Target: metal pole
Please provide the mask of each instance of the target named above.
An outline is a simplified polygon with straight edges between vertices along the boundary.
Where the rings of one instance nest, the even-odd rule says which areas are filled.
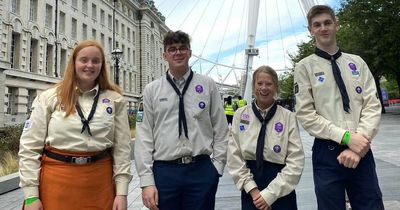
[[[118,76],[119,76],[118,73],[119,63],[118,65],[119,60],[117,56],[112,54],[112,57],[113,55],[115,60],[114,69],[114,82],[118,85],[119,85]],[[113,0],[113,31],[113,42],[112,47],[113,47],[112,51],[114,51],[116,48],[115,31],[115,5],[117,0]]]
[[[115,62],[115,78],[116,76],[115,81],[115,82],[118,86],[119,84],[119,59],[120,58],[116,57]]]
[[[58,77],[58,70],[57,72],[58,64],[57,66],[58,62],[58,0],[55,0],[55,6],[56,4],[55,9],[55,65],[54,76],[57,77]]]

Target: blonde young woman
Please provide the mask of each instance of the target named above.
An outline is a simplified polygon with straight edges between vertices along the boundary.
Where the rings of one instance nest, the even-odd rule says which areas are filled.
[[[62,81],[55,86],[39,94],[33,103],[30,118],[26,121],[20,141],[20,185],[23,189],[25,201],[24,206],[25,210],[53,209],[62,210],[106,209],[121,210],[127,209],[127,201],[128,185],[132,177],[130,171],[130,138],[126,107],[127,103],[124,99],[119,88],[110,82],[103,49],[96,41],[87,40],[79,43],[72,52]]]
[[[276,72],[271,68],[267,66],[261,66],[254,72],[252,85],[255,99],[252,103],[240,108],[236,111],[233,119],[232,132],[232,138],[229,139],[228,150],[228,160],[227,164],[229,173],[231,174],[238,189],[242,191],[241,199],[242,201],[242,210],[250,210],[257,209],[268,210],[272,209],[285,210],[297,210],[296,195],[294,190],[299,181],[304,165],[304,153],[297,123],[294,113],[278,105],[275,100],[278,90],[278,78]]]

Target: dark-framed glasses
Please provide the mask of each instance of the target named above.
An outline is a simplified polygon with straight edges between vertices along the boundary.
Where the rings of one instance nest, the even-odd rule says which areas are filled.
[[[189,51],[189,47],[185,46],[182,46],[178,48],[176,47],[171,47],[167,49],[167,51],[170,55],[174,55],[177,54],[178,50],[181,54],[184,54],[188,52]]]

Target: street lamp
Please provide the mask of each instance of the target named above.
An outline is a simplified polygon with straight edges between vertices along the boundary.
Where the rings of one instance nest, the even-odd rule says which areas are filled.
[[[119,60],[120,60],[123,53],[123,51],[118,48],[117,48],[113,50],[112,49],[111,55],[112,53],[112,57],[115,61],[114,70],[114,80],[117,85],[119,85]]]

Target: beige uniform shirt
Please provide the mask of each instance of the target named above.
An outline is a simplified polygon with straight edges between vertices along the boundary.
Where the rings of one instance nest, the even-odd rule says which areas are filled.
[[[128,123],[126,108],[127,103],[121,95],[113,91],[107,90],[100,93],[96,111],[92,119],[89,124],[92,136],[87,133],[87,129],[81,134],[82,125],[81,120],[77,112],[65,118],[65,113],[57,104],[56,88],[52,88],[38,95],[32,106],[32,112],[30,117],[25,123],[22,135],[20,141],[20,149],[19,153],[20,161],[20,185],[24,191],[25,197],[39,197],[38,191],[40,168],[40,159],[45,143],[58,149],[70,151],[102,151],[108,148],[112,148],[114,180],[116,184],[116,195],[127,195],[128,191],[128,184],[132,178],[130,170],[130,131]],[[78,100],[85,118],[89,115],[98,86],[87,92],[81,93]]]
[[[147,85],[143,93],[143,102],[144,106],[142,122],[137,122],[136,138],[135,143],[135,160],[136,166],[140,179],[140,186],[143,187],[151,185],[155,185],[152,168],[154,160],[173,160],[185,156],[194,156],[202,154],[212,155],[212,161],[219,174],[223,175],[223,169],[226,162],[227,138],[228,128],[219,92],[214,81],[210,78],[199,74],[194,73],[193,78],[184,96],[184,106],[188,129],[188,140],[185,136],[183,128],[180,138],[178,128],[179,104],[179,100],[178,96],[171,85],[167,80],[165,75],[158,79]],[[185,81],[189,77],[190,70],[184,76]],[[182,91],[183,85],[180,86]]]
[[[266,136],[263,157],[265,161],[285,165],[281,172],[277,174],[276,178],[271,181],[267,187],[261,191],[261,195],[266,202],[271,206],[277,199],[286,195],[294,190],[300,179],[304,165],[304,153],[299,133],[298,125],[294,113],[278,105],[276,112],[272,119],[268,123],[266,129]],[[256,150],[258,137],[262,124],[255,115],[250,104],[246,106],[238,109],[235,113],[231,132],[233,136],[229,139],[228,150],[228,158],[227,165],[229,173],[231,174],[236,185],[239,190],[245,190],[247,193],[258,186],[253,179],[253,175],[246,166],[246,160],[256,160]],[[269,107],[266,112],[270,109]]]
[[[381,115],[381,105],[377,96],[377,92],[374,79],[367,65],[361,57],[350,54],[344,53],[336,60],[341,72],[342,77],[350,100],[350,114],[344,111],[340,92],[333,76],[331,62],[314,54],[311,55],[299,62],[295,67],[294,76],[296,104],[296,114],[298,119],[305,129],[312,136],[323,139],[329,139],[340,143],[346,130],[362,133],[372,139],[377,133]]]

